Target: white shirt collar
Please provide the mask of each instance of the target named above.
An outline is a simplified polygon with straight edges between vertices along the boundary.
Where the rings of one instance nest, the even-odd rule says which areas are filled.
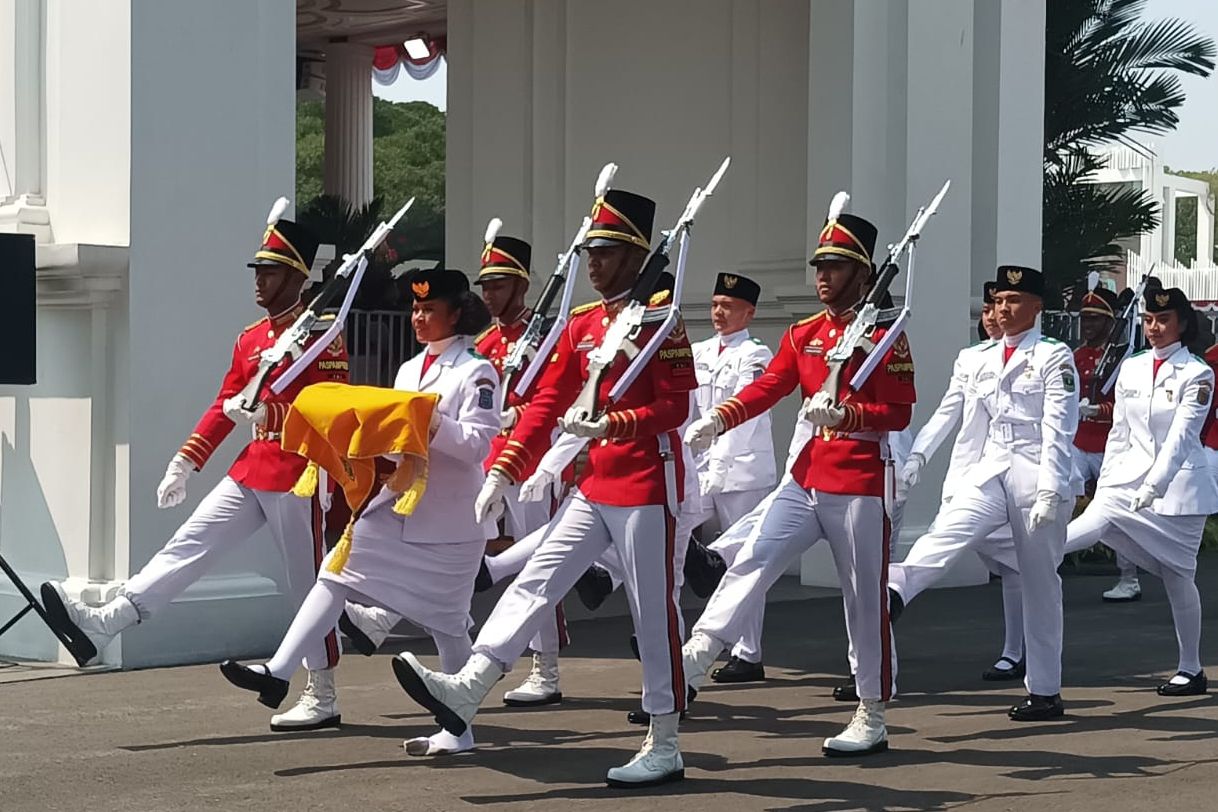
[[[426,345],[426,353],[433,356],[439,356],[455,343],[461,336],[456,334],[447,338],[438,341],[430,342]]]
[[[1152,348],[1152,351],[1155,358],[1161,360],[1166,360],[1181,348],[1181,342],[1178,341],[1161,348]]]
[[[725,346],[733,347],[738,345],[749,339],[749,330],[745,328],[733,333],[718,335],[719,343]]]

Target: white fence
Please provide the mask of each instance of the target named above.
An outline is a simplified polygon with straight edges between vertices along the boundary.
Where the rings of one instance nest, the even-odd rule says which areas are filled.
[[[1218,268],[1212,264],[1195,262],[1190,266],[1174,263],[1154,262],[1132,252],[1127,252],[1127,285],[1135,289],[1145,276],[1154,275],[1168,288],[1175,287],[1181,289],[1194,304],[1209,305],[1218,304]]]

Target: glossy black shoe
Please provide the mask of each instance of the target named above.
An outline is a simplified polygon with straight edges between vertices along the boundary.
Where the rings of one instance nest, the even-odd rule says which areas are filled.
[[[683,570],[686,582],[697,597],[706,598],[713,594],[727,569],[726,563],[720,554],[703,545],[695,539],[691,538],[688,546]]]
[[[1014,721],[1044,721],[1064,717],[1064,706],[1060,694],[1049,696],[1030,694],[1022,702],[1009,709],[1009,718]]]
[[[612,579],[607,571],[595,565],[588,568],[575,584],[575,588],[582,604],[590,611],[595,611],[613,591]]]
[[[231,683],[240,688],[259,693],[258,701],[269,708],[278,709],[287,695],[290,685],[289,681],[281,679],[231,660],[226,660],[219,666],[223,676]]]
[[[852,674],[847,681],[835,687],[833,690],[832,696],[835,701],[858,703],[859,699],[857,692],[856,677]]]
[[[726,684],[754,682],[765,682],[765,672],[762,662],[753,663],[735,656],[731,656],[727,664],[711,671],[711,680],[717,683]]]
[[[1189,682],[1182,684],[1174,684],[1169,681],[1158,686],[1157,693],[1161,696],[1173,697],[1203,695],[1208,692],[1208,683],[1204,672],[1199,672],[1195,675],[1191,675],[1184,672],[1178,672],[1176,676],[1187,678]]]
[[[988,669],[982,674],[982,679],[986,681],[1011,681],[1024,678],[1026,674],[1026,666],[1024,660],[1017,661],[1005,656],[1001,656],[997,662],[1005,662],[1011,665],[1005,669],[998,668],[996,663]]]
[[[487,566],[485,559],[484,557],[480,563],[479,570],[475,579],[474,589],[475,593],[485,592],[494,586],[494,582]]]
[[[373,656],[377,650],[377,646],[350,618],[345,609],[340,616],[338,623],[338,628],[348,639],[359,653],[364,656]]]
[[[640,709],[628,712],[626,717],[629,724],[644,726],[650,723],[650,714],[640,708]],[[693,702],[699,692],[691,686],[688,689],[688,700],[687,705]],[[682,711],[679,719],[683,722],[686,718],[686,712]]]
[[[895,624],[898,620],[903,612],[905,604],[903,598],[892,588],[888,587],[889,603],[889,616],[890,624]]]

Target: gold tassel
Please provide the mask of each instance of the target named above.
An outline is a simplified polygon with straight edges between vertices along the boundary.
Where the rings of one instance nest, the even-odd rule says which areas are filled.
[[[405,489],[393,507],[393,511],[399,515],[410,516],[417,507],[427,487],[428,475],[428,466],[425,461],[421,462],[416,461],[416,475],[409,487]]]
[[[319,469],[316,463],[310,461],[307,465],[292,489],[292,494],[298,497],[305,498],[311,498],[316,494],[319,484]]]
[[[325,569],[335,575],[341,574],[349,559],[351,551],[354,518],[348,524],[338,542],[331,553]]]

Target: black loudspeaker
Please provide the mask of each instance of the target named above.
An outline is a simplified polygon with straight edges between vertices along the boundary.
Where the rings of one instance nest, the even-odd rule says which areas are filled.
[[[4,233],[0,237],[0,303],[3,303],[4,313],[0,318],[0,369],[0,385],[31,385],[36,382],[35,263],[35,240],[33,235]]]

